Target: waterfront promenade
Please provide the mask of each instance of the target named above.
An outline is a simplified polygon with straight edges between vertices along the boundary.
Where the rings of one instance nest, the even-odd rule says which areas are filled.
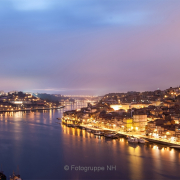
[[[127,136],[133,136],[139,138],[143,138],[150,142],[158,143],[159,144],[163,144],[169,146],[179,146],[179,150],[180,148],[180,142],[177,142],[173,141],[173,142],[169,140],[162,139],[150,137],[149,136],[145,136],[144,133],[141,133],[141,134],[137,132],[124,132],[111,129],[105,128],[97,128],[86,125],[81,125],[81,127],[83,127],[87,129],[98,131],[106,130],[109,131],[113,131],[117,133],[118,135]]]

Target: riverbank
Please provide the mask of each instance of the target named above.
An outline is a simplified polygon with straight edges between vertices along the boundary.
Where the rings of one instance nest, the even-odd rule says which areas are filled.
[[[118,131],[106,128],[96,128],[86,125],[80,125],[81,128],[83,128],[94,131],[112,131],[116,132],[119,137],[133,136],[139,138],[143,138],[148,141],[154,143],[166,145],[172,147],[170,146],[174,146],[176,148],[180,149],[180,142],[171,142],[167,140],[159,139],[150,137],[140,134],[131,132],[127,133],[126,132]]]

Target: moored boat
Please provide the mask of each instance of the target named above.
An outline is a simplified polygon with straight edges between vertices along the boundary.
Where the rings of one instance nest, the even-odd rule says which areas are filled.
[[[118,135],[115,133],[111,133],[103,135],[107,138],[114,138],[112,139],[118,138]]]
[[[66,106],[60,106],[60,108],[64,108]]]
[[[91,130],[89,129],[87,129],[87,132],[91,132]]]
[[[146,141],[142,138],[140,138],[139,140],[138,138],[138,142],[144,144],[145,142]]]
[[[67,127],[73,127],[73,124],[67,124]]]
[[[101,136],[105,135],[104,134],[103,132],[95,132],[94,135]]]
[[[130,137],[128,137],[128,142],[134,142],[134,138]]]
[[[73,124],[72,127],[79,127],[79,125],[77,124]]]
[[[128,137],[128,142],[133,143],[138,143],[138,138],[132,137]]]

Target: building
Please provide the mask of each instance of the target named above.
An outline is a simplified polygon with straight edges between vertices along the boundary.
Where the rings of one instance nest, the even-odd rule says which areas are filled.
[[[124,118],[123,120],[123,124],[124,128],[123,126],[124,130],[125,131],[132,131],[133,129],[133,119],[131,118]]]
[[[133,126],[136,131],[145,131],[145,127],[147,124],[147,115],[133,115]]]

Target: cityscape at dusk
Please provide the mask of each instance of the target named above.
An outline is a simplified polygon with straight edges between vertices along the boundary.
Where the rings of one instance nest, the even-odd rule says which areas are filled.
[[[165,180],[180,179],[179,167],[180,163],[180,83],[179,79],[180,53],[179,49],[180,45],[180,1],[175,0],[61,0],[0,0],[0,60],[1,64],[0,83],[0,180],[78,180],[107,179],[114,180]]]

